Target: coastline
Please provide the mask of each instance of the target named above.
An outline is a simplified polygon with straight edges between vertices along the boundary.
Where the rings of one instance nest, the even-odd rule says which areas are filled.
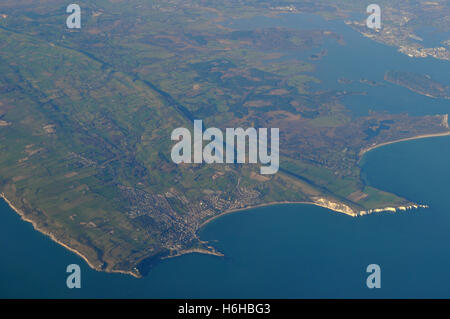
[[[258,204],[256,205],[239,208],[228,210],[221,213],[210,218],[203,222],[199,225],[198,230],[199,230],[211,222],[223,216],[239,212],[258,208],[262,207],[278,205],[291,204],[308,204],[320,206],[313,202],[297,201],[283,201],[281,202],[273,202]]]
[[[348,211],[343,211],[342,209],[336,208],[335,204],[341,205],[340,201],[331,201],[324,198],[317,198],[316,201],[284,201],[263,203],[255,205],[227,210],[206,220],[199,225],[197,231],[201,230],[205,226],[211,222],[223,216],[239,212],[268,206],[292,204],[299,204],[314,205],[319,207],[326,208],[332,211],[345,214],[351,217],[356,217],[366,215],[374,212],[404,210],[414,208],[413,206],[426,207],[426,205],[413,205],[410,207],[389,207],[386,209],[381,208],[367,211],[353,211],[353,208]],[[4,193],[0,193],[0,198],[4,199],[7,204],[25,221],[31,223],[35,230],[47,236],[52,240],[65,248],[81,257],[87,263],[89,267],[97,271],[101,271],[109,273],[118,273],[130,275],[136,278],[142,278],[141,274],[133,271],[100,269],[91,263],[88,258],[79,251],[58,240],[54,235],[43,229],[38,227],[36,222],[26,217],[24,212],[13,205],[6,197]],[[441,137],[450,135],[450,131],[431,134],[425,134],[382,143],[362,149],[359,153],[359,160],[361,160],[363,155],[372,150],[383,146],[400,142],[433,137]],[[223,254],[214,250],[210,250],[201,248],[193,248],[191,249],[180,250],[176,255],[167,256],[163,259],[177,257],[186,254],[195,253],[208,254],[218,256],[224,256]]]
[[[174,258],[177,257],[188,254],[195,253],[203,254],[207,255],[211,255],[220,257],[224,257],[225,255],[215,250],[210,250],[202,248],[190,248],[192,249],[187,249],[178,251],[177,253],[173,255],[169,255],[161,258],[161,260]]]
[[[361,150],[358,155],[360,159],[361,159],[363,155],[372,150],[386,145],[397,143],[401,142],[414,140],[428,138],[437,137],[441,137],[450,135],[450,131],[445,132],[419,135],[413,137],[405,138],[391,141],[378,144],[362,149]]]
[[[266,203],[240,208],[232,209],[224,212],[212,217],[199,225],[199,230],[205,226],[209,223],[216,219],[226,215],[231,214],[242,211],[263,207],[276,205],[293,204],[306,204],[313,205],[329,209],[333,211],[343,213],[343,212],[338,211],[324,205],[319,204],[315,202],[299,201],[282,201],[280,202],[272,202]],[[383,146],[406,141],[428,138],[437,137],[450,136],[450,130],[446,132],[419,135],[407,138],[400,139],[382,143],[365,148],[361,149],[359,153],[359,160],[361,160],[362,156],[372,150]],[[361,211],[364,212],[360,215],[356,214],[356,215],[345,213],[344,214],[354,217],[359,216],[367,215],[367,211]],[[376,209],[372,211],[381,211],[381,209]],[[419,205],[419,207],[425,206],[427,205]]]
[[[326,205],[317,202],[309,201],[282,201],[278,202],[271,202],[254,205],[245,207],[228,210],[214,216],[200,224],[199,229],[203,228],[205,226],[209,223],[216,219],[226,215],[262,207],[278,205],[295,204],[299,204],[312,205],[328,209],[334,211],[332,212],[341,213],[353,217],[360,216],[356,213],[349,213],[334,209]],[[317,198],[320,199],[322,198]]]
[[[70,251],[74,253],[83,259],[87,263],[89,267],[97,271],[103,271],[111,273],[120,273],[134,276],[136,278],[142,278],[137,274],[131,271],[111,270],[107,270],[99,269],[89,261],[87,257],[77,250],[71,247],[57,239],[54,235],[42,229],[37,226],[36,222],[26,217],[23,211],[15,207],[6,197],[4,193],[0,193],[0,197],[8,204],[10,208],[16,212],[21,218],[22,220],[31,224],[35,230],[48,237],[55,242]]]

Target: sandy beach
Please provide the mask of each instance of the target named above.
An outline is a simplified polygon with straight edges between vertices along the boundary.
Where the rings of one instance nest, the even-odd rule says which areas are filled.
[[[299,201],[298,202],[292,201],[284,201],[282,202],[274,202],[264,203],[252,206],[240,208],[233,209],[225,211],[224,212],[212,217],[201,224],[200,223],[199,229],[203,228],[206,225],[214,220],[221,217],[225,215],[231,214],[247,210],[249,210],[261,207],[271,206],[275,205],[292,204],[308,204],[320,206],[313,202],[309,202]]]
[[[450,135],[450,130],[446,132],[420,135],[408,138],[405,138],[392,141],[386,142],[371,146],[367,148],[362,149],[359,153],[359,157],[361,158],[364,154],[374,149],[387,145],[406,141],[415,140],[419,139],[435,137],[446,136]]]

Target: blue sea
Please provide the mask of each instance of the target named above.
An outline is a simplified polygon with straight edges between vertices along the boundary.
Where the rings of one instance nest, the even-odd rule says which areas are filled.
[[[279,205],[249,210],[224,216],[208,224],[200,233],[202,239],[211,241],[226,257],[192,254],[162,261],[154,266],[146,278],[138,279],[126,275],[101,273],[90,269],[83,260],[34,230],[30,224],[23,221],[4,201],[0,201],[0,298],[296,298],[413,298],[450,297],[450,192],[450,137],[440,137],[392,144],[374,150],[366,154],[362,162],[363,177],[367,184],[395,193],[412,201],[427,204],[429,208],[392,214],[386,213],[354,218],[312,205]],[[259,18],[232,22],[236,27],[244,29],[272,26],[327,28],[342,33],[347,44],[327,43],[328,55],[317,61],[315,74],[323,81],[314,87],[318,90],[329,89],[364,90],[369,93],[365,96],[351,96],[344,101],[354,114],[363,114],[371,110],[394,112],[407,112],[413,115],[448,113],[450,109],[448,101],[427,98],[385,82],[382,87],[371,87],[357,82],[361,78],[383,82],[383,75],[386,70],[412,71],[429,74],[448,85],[449,64],[435,59],[411,59],[391,48],[364,38],[340,22],[324,20],[312,15],[284,15],[277,19]],[[366,285],[366,266],[377,263],[381,268],[381,289],[368,289]],[[66,288],[66,266],[78,263],[81,267],[81,289]],[[355,80],[350,87],[337,83],[339,76]]]

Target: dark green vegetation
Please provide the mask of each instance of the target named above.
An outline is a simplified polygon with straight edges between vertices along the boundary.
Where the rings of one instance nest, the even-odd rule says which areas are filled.
[[[420,94],[435,98],[443,98],[450,99],[450,87],[447,86],[433,80],[429,76],[408,72],[389,71],[385,75],[385,80],[390,82],[396,84],[403,86],[411,90]]]
[[[58,1],[3,1],[0,5],[0,159],[0,191],[40,229],[83,254],[96,269],[139,273],[135,266],[164,256],[177,254],[190,249],[215,251],[197,237],[200,224],[223,212],[272,202],[299,201],[315,202],[349,214],[358,214],[361,210],[409,204],[407,200],[364,185],[357,162],[361,150],[380,143],[411,136],[447,132],[448,128],[442,116],[415,117],[373,113],[364,117],[352,118],[340,99],[352,92],[338,91],[309,92],[308,83],[317,82],[310,62],[285,57],[289,52],[321,47],[325,40],[344,44],[338,34],[322,30],[294,30],[275,28],[252,31],[236,31],[220,24],[229,18],[274,14],[273,6],[263,2],[234,3],[191,1],[82,1],[82,30],[67,30],[65,26],[65,7]],[[180,126],[192,128],[192,119],[202,119],[206,127],[280,127],[281,172],[273,176],[259,176],[259,165],[174,165],[170,159],[171,131]],[[304,8],[324,14],[341,14],[324,2],[303,2]]]

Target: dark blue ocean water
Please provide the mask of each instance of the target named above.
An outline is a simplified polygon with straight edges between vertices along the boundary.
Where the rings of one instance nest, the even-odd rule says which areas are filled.
[[[224,258],[194,254],[164,261],[156,265],[144,279],[136,279],[127,275],[101,273],[91,270],[83,260],[34,230],[31,225],[22,221],[4,202],[0,201],[0,297],[65,298],[69,297],[96,298],[289,298],[341,298],[360,297],[365,298],[450,297],[450,198],[449,194],[450,170],[450,136],[392,144],[369,152],[362,161],[364,178],[368,184],[390,191],[414,201],[428,204],[430,208],[396,214],[379,214],[355,218],[310,205],[288,205],[260,208],[225,216],[207,225],[201,232],[201,238],[210,241],[225,254]],[[387,47],[364,38],[341,23],[324,21],[314,16],[283,16],[270,24],[302,28],[302,23],[311,23],[313,28],[323,27],[334,28],[343,34],[347,44],[343,46],[331,41],[327,46],[329,54],[316,64],[316,74],[322,81],[316,89],[342,89],[336,80],[341,76],[356,80],[362,77],[381,82],[385,70],[393,69],[425,72],[442,81],[448,81],[448,64],[432,59],[414,60],[400,54],[393,48]],[[407,111],[413,114],[449,113],[449,103],[442,100],[426,98],[404,89],[387,84],[374,88],[358,83],[353,83],[355,91],[363,88],[368,91],[368,96],[352,97],[345,101],[355,113],[376,109],[392,112]],[[82,288],[71,290],[66,287],[66,266],[73,263],[80,264],[82,271]],[[366,266],[373,263],[381,266],[381,289],[371,290],[366,287]],[[254,20],[239,22],[244,29],[270,23],[265,17]]]

